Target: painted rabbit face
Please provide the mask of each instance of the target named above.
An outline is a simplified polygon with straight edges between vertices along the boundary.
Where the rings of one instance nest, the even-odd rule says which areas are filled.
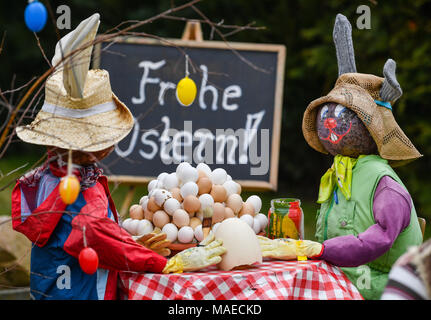
[[[355,158],[362,154],[373,154],[377,152],[377,147],[373,139],[363,123],[356,114],[351,110],[342,105],[335,103],[327,103],[319,107],[316,126],[319,139],[322,144],[329,153],[334,156],[338,154]]]

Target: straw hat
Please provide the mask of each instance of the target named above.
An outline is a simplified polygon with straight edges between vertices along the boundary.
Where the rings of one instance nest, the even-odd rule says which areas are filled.
[[[94,39],[100,22],[98,13],[81,22],[78,27],[60,40],[56,47],[56,51],[52,61],[53,67],[61,62],[63,57],[71,56],[61,63],[55,73],[48,78],[45,85],[45,101],[39,113],[30,125],[18,127],[16,131],[19,138],[26,142],[40,145],[55,146],[60,148],[92,152],[103,150],[115,144],[124,138],[133,128],[134,121],[131,112],[113,93],[110,85],[109,74],[106,70],[89,70],[92,47],[91,43]]]
[[[388,160],[393,167],[403,165],[422,156],[407,137],[397,123],[392,112],[392,104],[403,94],[395,76],[396,63],[390,59],[386,62],[383,70],[384,78],[373,75],[357,73],[355,64],[351,34],[351,27],[346,17],[339,14],[336,20],[334,30],[334,41],[336,46],[339,71],[339,76],[334,88],[325,96],[312,101],[305,111],[302,126],[304,136],[308,144],[317,151],[328,154],[317,135],[316,122],[317,113],[320,105],[330,102],[341,104],[355,112],[369,131],[376,144],[381,157]]]

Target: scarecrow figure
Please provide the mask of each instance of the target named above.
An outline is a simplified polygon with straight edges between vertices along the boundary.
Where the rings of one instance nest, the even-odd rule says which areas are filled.
[[[357,73],[356,69],[350,24],[345,16],[338,14],[336,18],[333,35],[337,54],[339,76],[334,88],[329,94],[311,102],[304,113],[302,129],[306,140],[311,147],[320,152],[334,156],[334,163],[321,179],[318,202],[322,205],[317,215],[316,237],[322,245],[320,258],[341,267],[345,273],[366,299],[379,299],[388,279],[388,273],[395,262],[408,248],[422,243],[422,235],[413,202],[406,188],[392,167],[401,166],[422,156],[419,153],[395,121],[392,110],[395,101],[403,94],[395,75],[396,63],[390,59],[385,63],[383,70],[384,78],[368,74]]]
[[[89,70],[90,59],[93,43],[99,24],[99,14],[95,14],[79,24],[77,28],[61,39],[57,44],[52,64],[58,67],[46,82],[44,103],[35,120],[29,125],[17,128],[17,134],[24,142],[48,146],[48,159],[45,164],[22,177],[18,180],[12,194],[12,208],[13,228],[27,236],[32,242],[30,288],[33,299],[116,299],[118,275],[121,270],[140,272],[168,273],[197,270],[220,262],[225,249],[217,239],[205,245],[181,252],[168,260],[164,255],[168,255],[166,234],[147,234],[142,243],[152,248],[159,248],[155,252],[136,242],[119,224],[119,219],[109,191],[107,179],[95,163],[113,151],[113,146],[129,134],[134,124],[133,115],[111,90],[108,71],[102,70]],[[60,179],[67,174],[68,151],[72,156],[74,166],[73,173],[79,178],[80,192],[76,201],[68,205],[63,202],[59,193]],[[85,244],[95,250],[99,259],[98,270],[93,274],[87,274],[80,267],[78,257]]]

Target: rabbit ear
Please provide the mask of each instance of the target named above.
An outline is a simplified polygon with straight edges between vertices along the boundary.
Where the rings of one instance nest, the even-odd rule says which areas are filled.
[[[384,79],[380,93],[381,99],[384,101],[391,101],[395,102],[398,98],[402,96],[402,91],[401,87],[396,78],[396,63],[393,59],[388,59],[385,64],[383,69]]]
[[[79,50],[74,53],[59,65],[58,68],[63,70],[63,81],[65,89],[71,97],[78,98],[82,98],[86,78],[90,64],[93,45],[87,46],[94,41],[100,22],[100,16],[97,12],[79,24],[76,29],[66,35],[57,43],[54,56],[52,60],[52,65],[55,66],[66,56],[78,49],[83,47],[87,47],[85,49]]]
[[[337,14],[334,26],[333,33],[333,38],[335,45],[336,49],[336,53],[338,65],[339,76],[345,73],[352,73],[356,72],[355,58],[352,37],[352,29],[351,25],[348,20],[345,16],[341,14]]]

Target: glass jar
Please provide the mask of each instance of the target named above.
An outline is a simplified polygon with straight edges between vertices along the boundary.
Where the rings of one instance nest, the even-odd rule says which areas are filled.
[[[300,205],[300,200],[293,198],[282,198],[271,200],[271,207],[268,213],[268,220],[269,220],[266,237],[273,239],[281,238],[304,239],[304,220],[303,211]]]

